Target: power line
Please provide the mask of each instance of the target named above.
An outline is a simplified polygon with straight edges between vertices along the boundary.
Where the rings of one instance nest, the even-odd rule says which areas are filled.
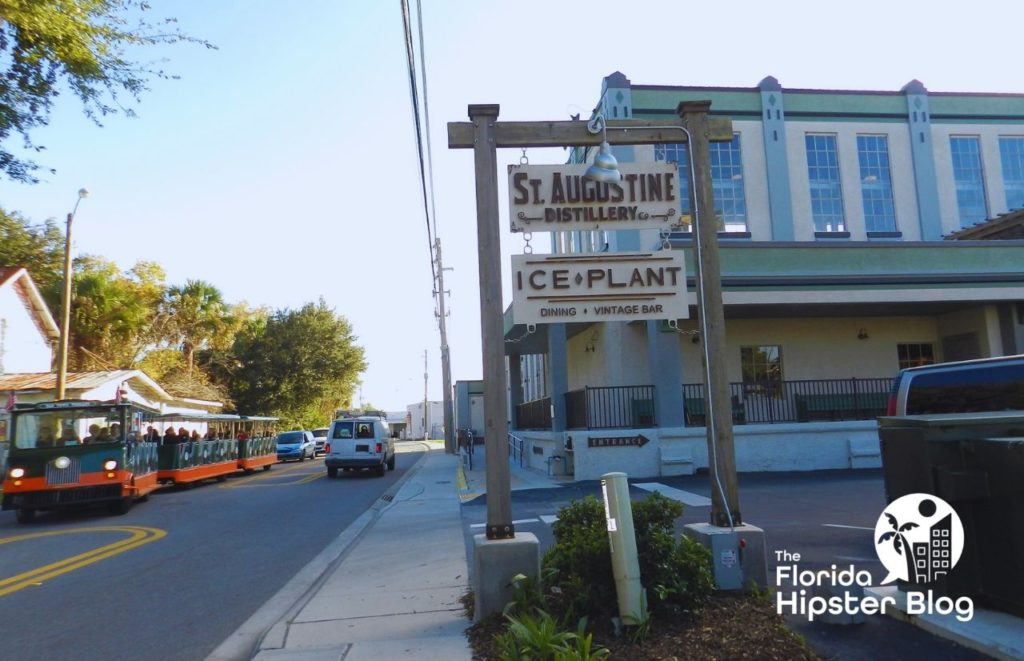
[[[433,248],[434,242],[431,224],[431,208],[428,202],[427,179],[424,159],[423,140],[420,116],[416,76],[415,57],[409,9],[407,0],[400,0],[401,5],[410,88],[410,96],[413,114],[421,188],[427,233],[428,248],[431,258],[431,270],[433,279],[436,283],[437,275],[435,268]]]
[[[453,397],[451,390],[451,373],[449,347],[447,339],[445,300],[446,292],[444,287],[441,242],[437,234],[437,224],[433,178],[429,107],[427,88],[425,45],[421,1],[417,0],[417,13],[423,93],[422,97],[425,135],[420,123],[419,100],[416,83],[415,60],[408,0],[401,0],[410,83],[410,91],[417,142],[421,187],[429,247],[431,251],[431,268],[433,277],[434,295],[438,302],[439,311],[437,313],[441,344],[442,379],[446,452],[455,453]],[[424,141],[426,145],[426,167],[424,163]],[[425,408],[427,403],[425,387]]]

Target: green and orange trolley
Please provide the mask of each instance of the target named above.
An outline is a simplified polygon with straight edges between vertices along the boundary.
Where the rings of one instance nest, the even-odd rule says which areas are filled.
[[[277,418],[257,416],[242,416],[230,414],[197,414],[170,413],[153,417],[149,422],[161,433],[168,427],[173,428],[177,425],[186,425],[197,431],[202,430],[205,440],[199,440],[159,445],[159,466],[157,478],[160,483],[189,484],[212,478],[222,480],[239,470],[251,472],[259,468],[267,471],[277,460],[274,426]]]
[[[162,414],[133,402],[67,400],[17,406],[11,413],[9,455],[4,471],[2,509],[15,511],[18,522],[28,523],[41,511],[104,503],[112,513],[122,514],[163,484],[194,484],[210,478],[221,480],[239,471],[268,470],[277,459],[273,428],[277,418],[223,414]],[[175,425],[191,427],[201,439],[166,444],[145,434],[149,426],[161,431]]]
[[[158,443],[139,440],[138,430],[153,411],[133,403],[70,400],[19,406],[11,412],[10,446],[3,486],[2,510],[15,510],[18,522],[25,523],[33,520],[37,511],[104,502],[113,513],[125,513],[136,500],[144,499],[158,487]]]

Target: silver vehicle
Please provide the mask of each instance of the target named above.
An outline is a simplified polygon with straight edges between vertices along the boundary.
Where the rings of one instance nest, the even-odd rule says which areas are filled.
[[[379,476],[383,476],[386,469],[395,470],[395,447],[387,422],[380,417],[362,416],[336,420],[330,426],[327,440],[325,464],[328,477],[335,478],[339,468],[347,471],[364,468],[372,470]]]
[[[314,441],[314,456],[318,456],[326,453],[325,447],[328,434],[330,428],[321,428],[312,430]]]

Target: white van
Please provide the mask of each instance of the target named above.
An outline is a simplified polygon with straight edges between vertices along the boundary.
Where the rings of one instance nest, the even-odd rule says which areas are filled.
[[[325,462],[328,478],[336,478],[339,468],[347,471],[364,468],[374,470],[378,476],[383,476],[386,469],[395,470],[395,446],[387,423],[383,418],[365,416],[335,420],[330,426],[325,448],[326,452]]]

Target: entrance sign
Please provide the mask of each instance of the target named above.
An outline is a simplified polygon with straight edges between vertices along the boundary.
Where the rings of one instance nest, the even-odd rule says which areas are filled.
[[[677,164],[666,162],[620,163],[619,170],[624,177],[620,183],[599,183],[583,177],[589,164],[539,165],[509,165],[509,191],[511,230],[515,232],[662,229],[677,226],[681,223]]]
[[[684,257],[682,251],[535,255],[512,255],[513,317],[517,324],[577,322],[628,321],[688,318]]]
[[[609,447],[644,447],[650,440],[641,434],[633,437],[588,437],[588,448]]]

